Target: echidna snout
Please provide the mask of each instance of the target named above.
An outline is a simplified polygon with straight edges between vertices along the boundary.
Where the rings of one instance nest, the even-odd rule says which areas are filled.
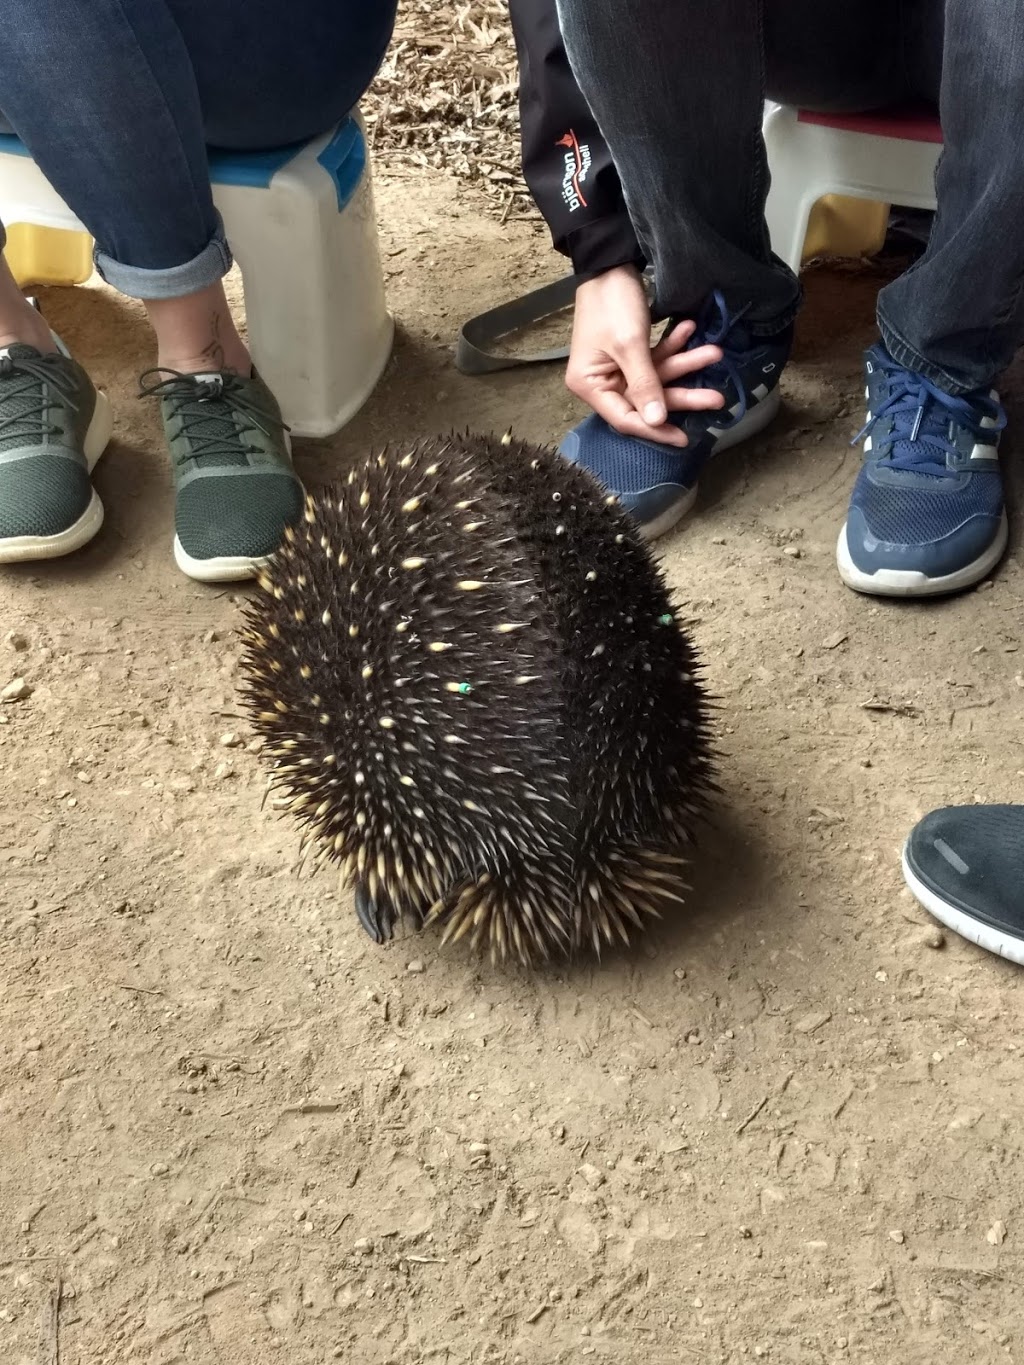
[[[358,921],[378,944],[391,938],[399,921],[440,926],[444,941],[464,940],[498,960],[536,961],[629,940],[648,918],[680,899],[684,855],[713,786],[709,717],[698,661],[647,549],[628,519],[587,474],[536,446],[468,435],[430,440],[373,457],[338,486],[311,498],[261,579],[261,594],[246,610],[243,693],[279,787],[321,857],[337,863],[354,890]]]

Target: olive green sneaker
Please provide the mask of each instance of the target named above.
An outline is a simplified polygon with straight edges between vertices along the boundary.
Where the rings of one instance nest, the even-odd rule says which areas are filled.
[[[31,345],[15,343],[0,349],[0,564],[56,558],[77,551],[97,534],[103,522],[103,506],[91,483],[90,473],[109,442],[113,426],[110,404],[58,340],[59,353],[44,355]]]
[[[189,375],[157,368],[141,375],[141,395],[159,397],[165,434],[169,446],[176,492],[174,554],[178,567],[189,577],[210,583],[252,578],[281,543],[285,526],[302,515],[305,493],[292,467],[290,441],[275,398],[255,372],[247,379],[228,371]]]

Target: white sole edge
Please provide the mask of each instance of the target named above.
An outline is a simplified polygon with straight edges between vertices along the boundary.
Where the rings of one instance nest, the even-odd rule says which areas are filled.
[[[915,897],[932,916],[959,936],[992,953],[1024,967],[1024,940],[1003,934],[948,904],[921,882],[910,866],[905,847],[902,857],[903,874],[909,888]]]
[[[1008,540],[1008,520],[1004,510],[997,538],[988,550],[971,564],[949,575],[933,578],[916,571],[880,570],[873,574],[863,573],[853,562],[848,547],[846,523],[841,529],[837,543],[836,558],[839,574],[843,582],[853,590],[868,595],[901,598],[939,596],[965,590],[983,580],[996,568],[1006,551]]]
[[[640,534],[645,541],[653,541],[668,533],[687,515],[694,505],[698,496],[698,485],[695,484],[683,501],[673,507],[651,522],[640,526]]]
[[[53,536],[23,536],[0,540],[0,564],[33,562],[64,557],[81,548],[96,536],[104,522],[104,508],[98,495],[93,488],[89,506],[72,526]],[[108,397],[97,390],[95,410],[82,448],[90,475],[110,442],[113,429],[113,413]]]
[[[204,560],[194,559],[185,552],[178,537],[174,536],[173,548],[174,558],[179,570],[193,580],[209,583],[237,582],[252,579],[269,563],[269,557],[223,557]]]
[[[781,405],[781,392],[777,387],[758,403],[733,427],[726,430],[718,440],[709,459],[714,459],[722,452],[760,433],[776,416]],[[698,487],[696,483],[685,499],[651,522],[640,527],[641,534],[646,541],[654,541],[673,529],[693,507],[698,495]]]

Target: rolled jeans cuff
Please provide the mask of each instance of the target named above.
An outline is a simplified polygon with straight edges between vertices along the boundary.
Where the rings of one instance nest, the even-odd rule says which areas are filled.
[[[220,281],[232,267],[233,259],[224,231],[223,224],[218,213],[215,233],[204,249],[189,261],[173,267],[154,269],[131,266],[116,261],[97,248],[94,255],[97,271],[107,283],[127,296],[140,300],[163,300],[183,297],[197,293]]]

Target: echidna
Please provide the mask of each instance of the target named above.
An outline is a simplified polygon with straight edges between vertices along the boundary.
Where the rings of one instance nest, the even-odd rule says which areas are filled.
[[[684,849],[713,787],[709,713],[694,649],[680,626],[660,573],[630,521],[589,475],[536,445],[466,434],[384,451],[333,489],[307,500],[304,514],[260,579],[261,594],[246,610],[243,694],[273,768],[272,777],[322,856],[340,863],[343,877],[354,884],[358,919],[377,942],[389,940],[399,920],[442,926],[445,942],[468,935],[473,947],[529,963],[629,939],[664,902],[680,900]]]

